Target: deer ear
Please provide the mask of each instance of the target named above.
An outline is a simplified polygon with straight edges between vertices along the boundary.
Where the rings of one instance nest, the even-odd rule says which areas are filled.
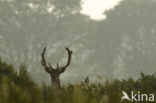
[[[59,70],[60,74],[64,72],[66,69],[67,68],[60,68]]]

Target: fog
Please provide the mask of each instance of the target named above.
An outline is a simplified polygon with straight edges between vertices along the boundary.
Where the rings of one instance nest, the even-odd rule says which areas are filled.
[[[81,13],[82,8],[80,0],[10,0],[0,0],[0,55],[2,59],[12,64],[18,69],[19,65],[25,64],[33,79],[38,83],[45,82],[50,84],[50,79],[49,75],[45,71],[40,62],[41,58],[41,53],[44,47],[47,46],[46,57],[47,62],[54,66],[56,66],[57,61],[63,66],[67,61],[67,53],[64,47],[69,47],[73,52],[71,64],[61,76],[61,81],[64,83],[74,83],[80,81],[89,75],[91,81],[95,82],[99,80],[96,74],[100,75],[104,81],[106,77],[110,80],[127,78],[131,77],[133,78],[137,78],[142,70],[145,74],[154,73],[156,69],[156,22],[156,2],[153,0],[124,0],[122,1],[112,9],[105,11],[104,14],[106,18],[103,20],[97,21],[92,19],[88,16]]]

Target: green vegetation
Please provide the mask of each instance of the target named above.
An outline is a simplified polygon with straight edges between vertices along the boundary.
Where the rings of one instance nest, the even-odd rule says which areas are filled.
[[[145,93],[152,93],[156,94],[156,74],[150,75],[146,75],[142,72],[141,75],[137,80],[130,79],[126,80],[115,80],[111,83],[107,80],[104,84],[102,83],[90,83],[88,77],[83,81],[81,83],[72,85],[70,84],[66,86],[62,86],[62,89],[60,90],[55,89],[50,86],[46,86],[44,83],[41,87],[32,81],[27,71],[25,66],[20,66],[19,71],[20,72],[16,72],[13,67],[13,66],[5,62],[3,62],[0,58],[0,103],[121,103],[122,92],[123,90],[127,92],[129,95],[130,91],[139,91]],[[129,101],[124,101],[125,103]]]
[[[20,63],[24,63],[28,67],[33,78],[36,82],[41,84],[42,81],[49,79],[46,73],[41,70],[40,60],[40,56],[41,52],[46,45],[49,51],[47,59],[51,63],[57,64],[58,60],[62,60],[66,55],[64,52],[64,47],[68,46],[69,48],[73,50],[75,56],[72,61],[72,65],[70,67],[70,75],[66,75],[63,79],[63,81],[68,82],[74,82],[77,78],[79,79],[87,74],[92,79],[91,75],[95,72],[94,66],[97,72],[104,74],[103,77],[107,75],[111,79],[116,77],[120,78],[127,77],[135,77],[135,78],[139,76],[140,71],[147,73],[152,73],[155,71],[156,63],[156,18],[156,4],[155,0],[122,0],[121,3],[114,8],[104,13],[106,19],[98,22],[90,19],[87,16],[80,14],[81,8],[80,4],[81,0],[0,0],[0,55],[3,59],[17,67]],[[47,12],[51,7],[55,7],[52,12]]]
[[[114,8],[104,13],[106,19],[98,22],[92,20],[87,16],[81,14],[81,0],[0,0],[0,54],[7,62],[3,62],[0,58],[0,103],[121,103],[122,92],[124,89],[129,95],[131,91],[145,93],[152,93],[156,94],[156,73],[149,75],[145,75],[143,72],[148,74],[154,72],[156,67],[156,22],[156,0],[122,0],[121,3]],[[64,56],[61,49],[68,45],[74,52],[74,56],[69,74],[62,80],[66,82],[72,82],[85,75],[90,77],[95,71],[103,74],[102,77],[107,76],[112,79],[114,77],[122,78],[126,76],[126,80],[121,80],[107,81],[104,83],[91,83],[88,78],[81,82],[76,84],[63,85],[61,90],[56,89],[43,83],[42,86],[38,85],[42,80],[51,79],[46,77],[46,72],[43,72],[43,68],[40,63],[40,54],[45,45],[48,47],[49,51],[47,59],[53,63],[57,63],[58,59],[63,60]],[[33,76],[33,81],[27,70],[26,66],[22,65],[18,68],[16,67],[21,63],[26,64],[29,69],[32,76]],[[127,77],[138,77],[139,71],[143,71],[138,79],[135,80],[131,78],[127,79]],[[7,63],[8,62],[15,66],[14,67]],[[51,13],[50,8],[54,8]],[[122,101],[126,103],[130,101]],[[38,70],[32,68],[38,68]]]

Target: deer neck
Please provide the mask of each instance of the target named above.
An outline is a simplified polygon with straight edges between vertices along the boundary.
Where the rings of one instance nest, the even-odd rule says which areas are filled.
[[[51,78],[52,86],[57,88],[61,88],[60,80],[59,75],[54,77],[51,75]]]

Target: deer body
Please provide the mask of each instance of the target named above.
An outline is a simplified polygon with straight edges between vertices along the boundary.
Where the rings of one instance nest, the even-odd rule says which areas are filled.
[[[50,74],[51,78],[52,86],[53,86],[57,88],[61,88],[60,77],[59,79],[60,75],[61,74],[62,74],[70,64],[71,63],[71,59],[72,51],[67,48],[66,49],[68,53],[68,60],[66,65],[62,67],[59,67],[59,65],[57,62],[57,67],[56,68],[52,67],[49,63],[47,66],[47,63],[46,63],[44,55],[46,50],[46,47],[45,47],[41,55],[42,58],[41,63],[43,66],[46,72]]]

